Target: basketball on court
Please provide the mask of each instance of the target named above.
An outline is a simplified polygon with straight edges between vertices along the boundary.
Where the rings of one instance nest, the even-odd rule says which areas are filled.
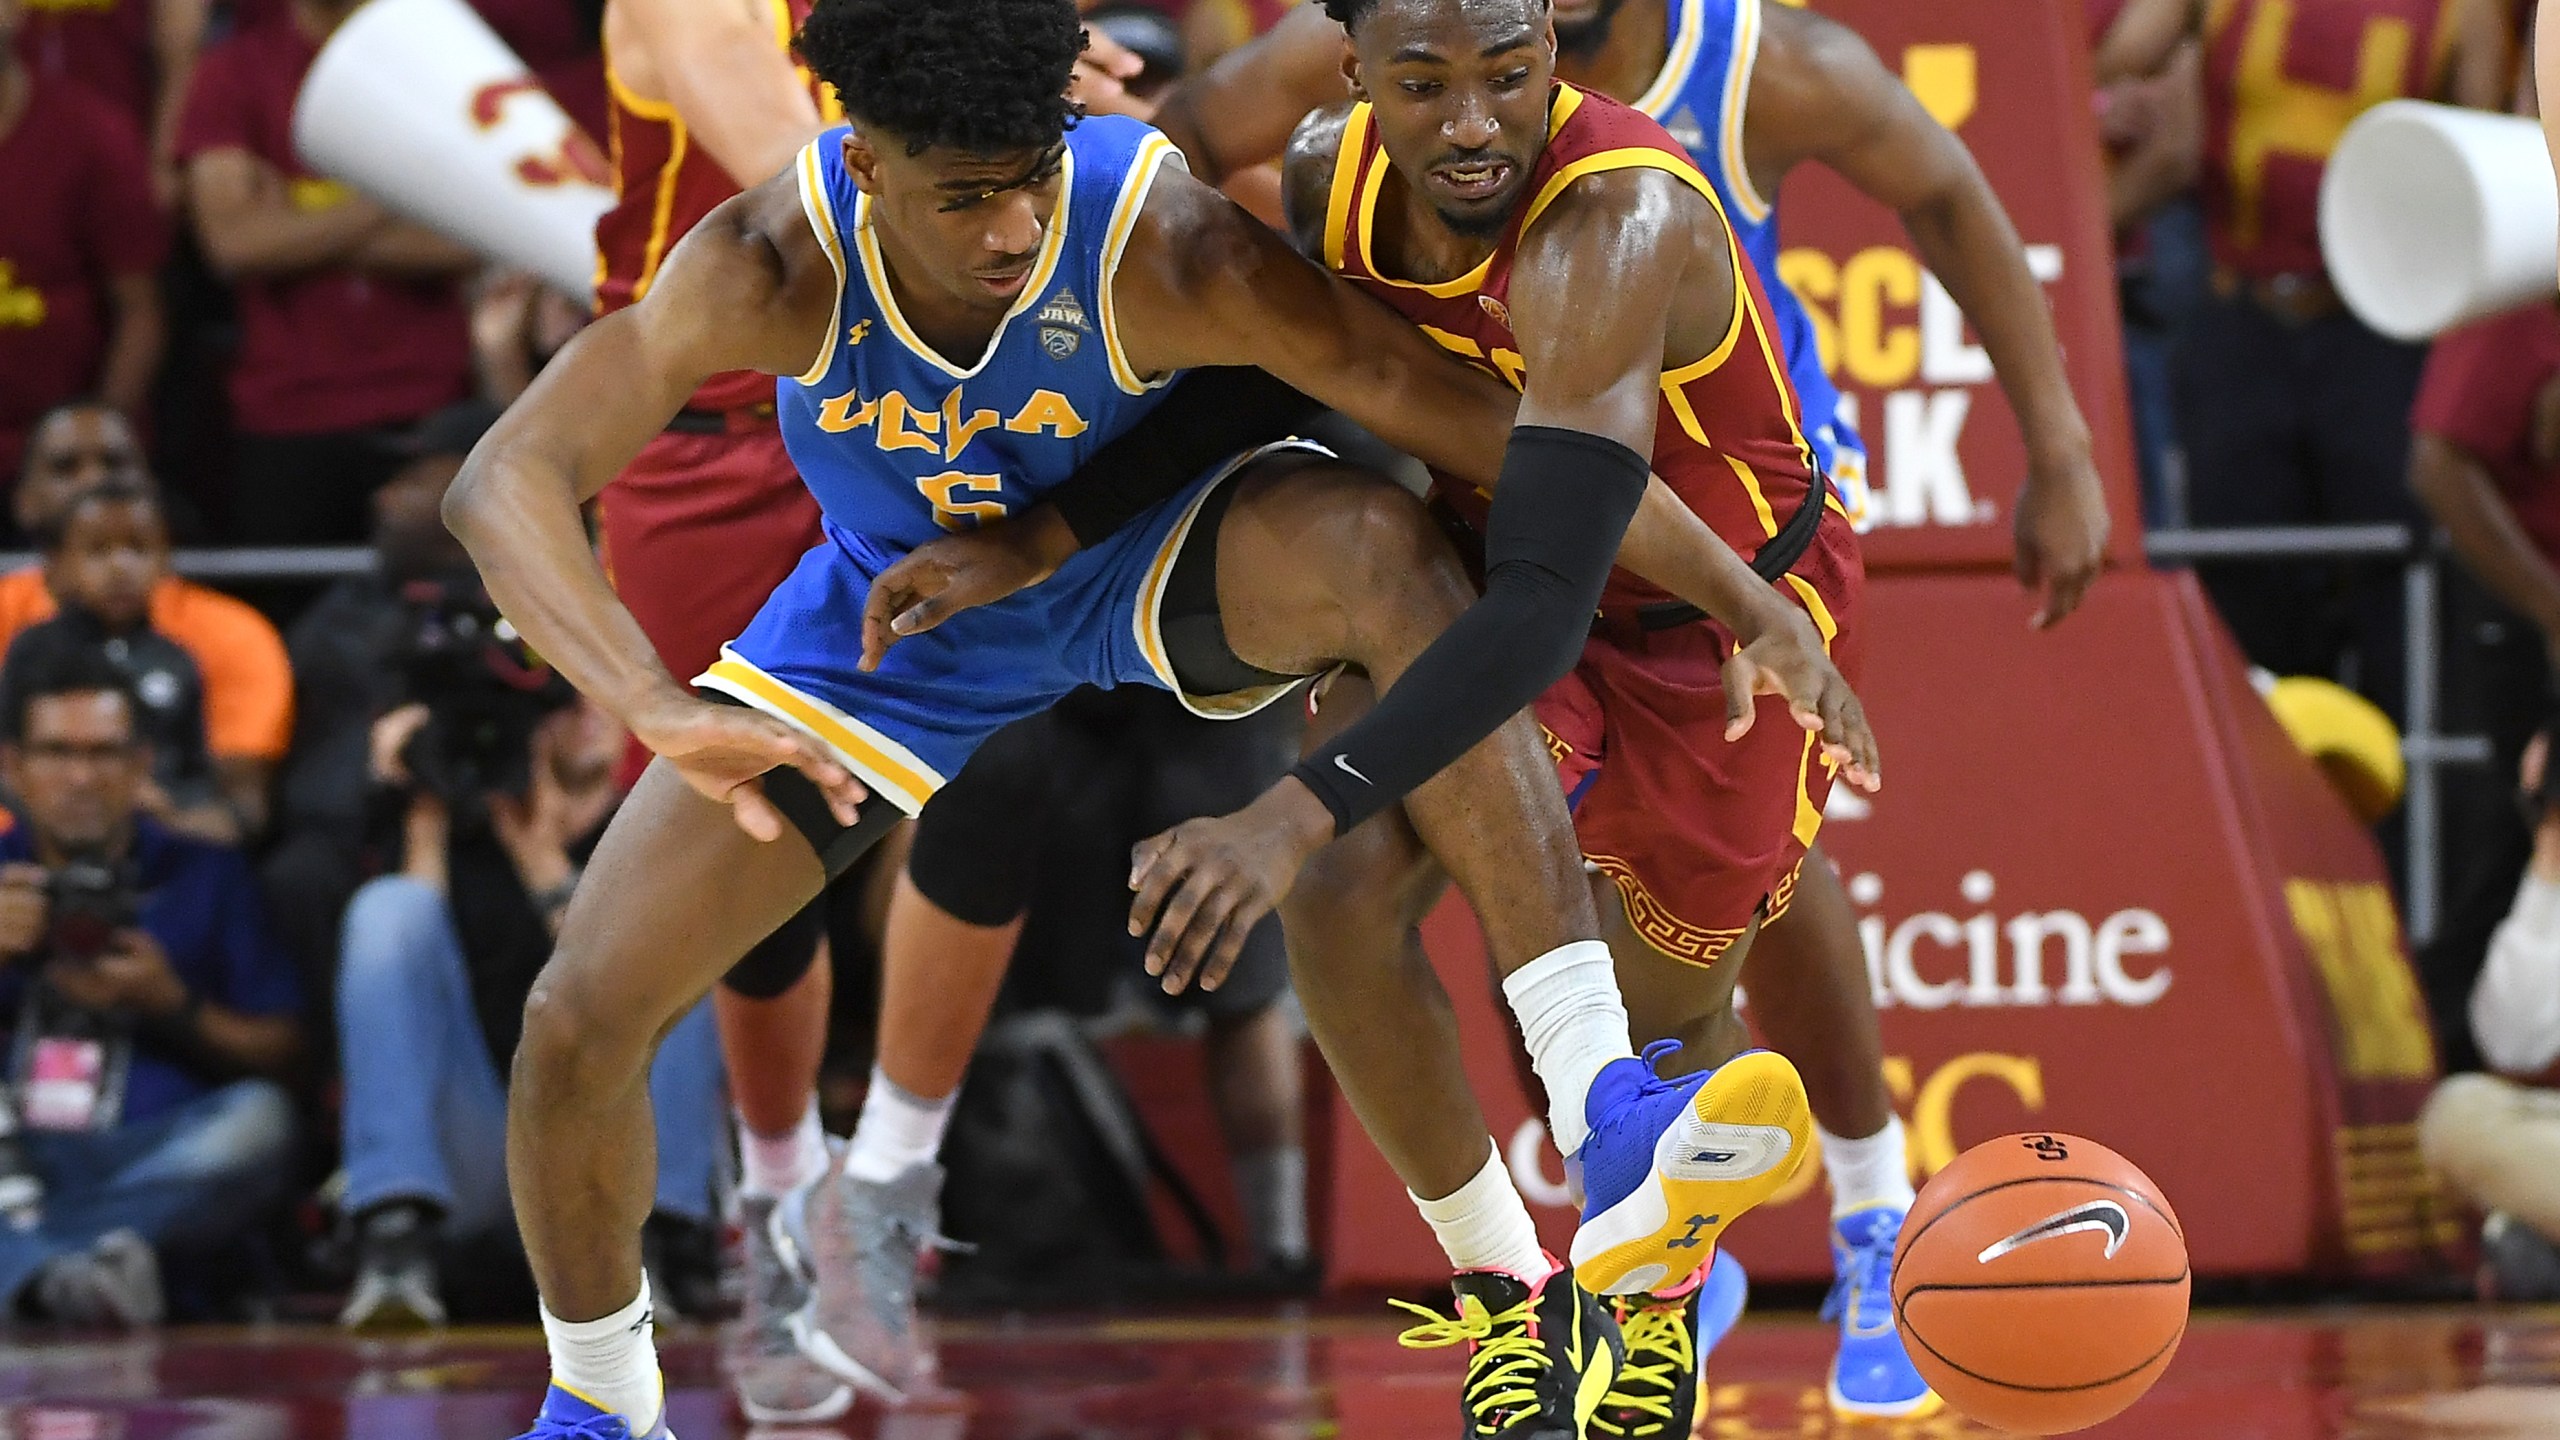
[[[2143,1395],[2167,1367],[2187,1327],[2190,1285],[2187,1249],[2175,1213],[2147,1175],[2108,1148],[2076,1136],[2031,1133],[1991,1141],[1966,1152],[1922,1190],[1908,1220],[1893,1274],[1895,1308],[1916,1366],[1941,1398],[1976,1421],[2023,1433],[2055,1434],[2082,1429],[2115,1416]]]

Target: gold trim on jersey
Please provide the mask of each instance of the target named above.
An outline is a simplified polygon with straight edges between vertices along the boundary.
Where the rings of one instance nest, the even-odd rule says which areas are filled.
[[[829,312],[827,334],[814,363],[795,379],[801,386],[817,385],[827,374],[843,330],[842,307],[848,268],[818,147],[826,141],[824,136],[803,147],[796,164],[802,210],[834,269],[836,279],[835,298]]]
[[[1202,507],[1213,492],[1256,461],[1270,454],[1296,452],[1333,458],[1333,452],[1313,441],[1285,440],[1259,447],[1230,459],[1189,501],[1182,516],[1159,546],[1137,592],[1131,619],[1132,633],[1143,657],[1160,682],[1190,713],[1212,720],[1238,719],[1256,713],[1280,699],[1302,682],[1298,680],[1212,696],[1195,695],[1185,690],[1177,678],[1161,633],[1161,611],[1166,585]],[[1204,537],[1214,545],[1215,534]]]
[[[984,353],[966,369],[954,365],[913,330],[900,310],[872,220],[872,197],[866,192],[857,197],[853,230],[864,279],[876,306],[894,335],[913,355],[958,380],[974,379],[997,354],[1006,331],[1017,316],[1042,301],[1055,274],[1069,227],[1074,181],[1074,153],[1071,148],[1062,152],[1058,195],[1033,269],[1016,299],[989,338]]]
[[[1723,94],[1724,110],[1719,126],[1719,157],[1737,204],[1751,224],[1767,223],[1775,204],[1758,193],[1748,166],[1744,142],[1744,125],[1761,27],[1761,0],[1737,0],[1733,49]]]
[[[911,817],[917,814],[946,779],[897,741],[821,699],[801,691],[748,662],[727,646],[718,660],[693,682],[697,687],[719,691],[802,731],[822,743],[874,792]]]
[[[1680,7],[1680,29],[1672,39],[1664,64],[1649,88],[1631,105],[1656,120],[1661,120],[1678,98],[1698,58],[1703,42],[1706,0],[1674,0]]]
[[[1360,260],[1368,275],[1385,283],[1422,292],[1443,299],[1461,297],[1481,289],[1499,245],[1469,272],[1444,282],[1411,281],[1388,274],[1376,263],[1373,241],[1375,211],[1385,178],[1392,166],[1382,146],[1365,174],[1357,203],[1358,248]],[[1582,91],[1560,82],[1550,103],[1548,139],[1551,143],[1583,102]],[[1355,130],[1365,136],[1370,106],[1364,101],[1352,111],[1352,123],[1346,127],[1342,153],[1351,154]],[[1328,260],[1334,270],[1341,270],[1335,233],[1329,206]],[[1543,193],[1512,235],[1523,235],[1548,197]],[[1577,161],[1565,168],[1566,174],[1585,162]],[[1336,183],[1339,188],[1342,178],[1337,171]]]
[[[1520,228],[1523,235],[1571,183],[1593,174],[1632,168],[1653,168],[1669,173],[1699,192],[1721,211],[1721,205],[1709,181],[1681,154],[1637,145],[1593,153],[1568,163],[1551,176],[1528,207]]]
[[[1170,374],[1150,379],[1139,376],[1128,358],[1120,336],[1114,297],[1116,272],[1160,169],[1169,161],[1184,165],[1180,154],[1162,134],[1150,133],[1143,141],[1123,181],[1100,258],[1098,319],[1112,376],[1123,391],[1134,396],[1170,383]]]
[[[1356,104],[1347,116],[1338,147],[1328,199],[1324,235],[1324,256],[1327,268],[1340,274],[1345,268],[1345,244],[1348,236],[1352,200],[1367,161],[1367,141],[1371,109],[1367,102]]]

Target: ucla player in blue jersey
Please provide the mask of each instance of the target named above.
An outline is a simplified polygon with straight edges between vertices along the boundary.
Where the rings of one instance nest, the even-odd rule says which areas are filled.
[[[2069,390],[2046,307],[2005,213],[1966,150],[1852,32],[1807,10],[1772,0],[1552,0],[1560,79],[1621,99],[1661,121],[1714,186],[1732,227],[1765,279],[1812,444],[1844,496],[1864,497],[1865,452],[1823,365],[1805,305],[1779,282],[1776,195],[1795,164],[1818,160],[1903,217],[1917,251],[1972,321],[2020,420],[2031,464],[2014,518],[2019,578],[2039,594],[2033,623],[2047,627],[2073,610],[2101,564],[2108,525],[2086,425]],[[1843,1331],[1828,1387],[1832,1408],[1846,1415],[1912,1416],[1935,1406],[1895,1332],[1887,1284],[1901,1220],[1912,1198],[1901,1130],[1881,1080],[1882,1045],[1854,915],[1831,867],[1816,851],[1787,914],[1757,937],[1749,964],[1753,1014],[1770,1043],[1802,1064],[1834,1193],[1836,1285],[1827,1308]],[[1345,98],[1346,37],[1318,6],[1305,4],[1265,35],[1169,93],[1156,119],[1207,180],[1276,156],[1307,113]],[[1723,1256],[1691,1309],[1630,1326],[1634,1374],[1671,1375],[1663,1355],[1703,1355],[1741,1312],[1741,1270]]]
[[[1465,368],[1186,175],[1164,139],[1132,121],[1075,119],[1062,94],[1083,39],[1071,0],[819,0],[799,47],[858,123],[820,136],[788,171],[721,206],[676,246],[646,297],[582,332],[473,454],[446,509],[500,605],[533,645],[658,755],[600,844],[528,1005],[510,1093],[509,1165],[520,1227],[541,1289],[554,1381],[533,1436],[609,1440],[669,1433],[637,1248],[653,1147],[643,1074],[657,1037],[734,959],[935,792],[986,735],[1081,683],[1162,685],[1206,715],[1238,714],[1339,663],[1361,667],[1389,693],[1462,614],[1486,607],[1413,499],[1303,446],[1249,452],[1131,514],[1036,507],[1054,527],[1040,582],[866,659],[862,619],[871,579],[919,543],[1026,507],[1181,404],[1191,366],[1255,365],[1448,470],[1494,487],[1497,529],[1513,514],[1530,603],[1501,612],[1569,637],[1585,625],[1623,530],[1638,570],[1734,626],[1755,689],[1784,695],[1848,764],[1873,767],[1873,741],[1813,628],[1635,464],[1521,463],[1508,390]],[[1555,978],[1517,1008],[1537,1051],[1580,1080],[1567,1105],[1595,1153],[1643,1170],[1675,1124],[1705,1119],[1697,1081],[1655,1081],[1635,1057],[1548,755],[1526,718],[1458,693],[1432,737],[1464,752],[1406,801],[1415,823],[1476,907],[1498,967]],[[825,515],[825,538],[691,692],[660,665],[589,550],[579,511],[711,374],[745,367],[777,375],[785,438]],[[1580,1434],[1621,1353],[1610,1315],[1550,1262],[1486,1317],[1520,1387],[1475,1420],[1489,1436]],[[1246,880],[1167,910],[1177,962],[1197,967],[1273,899]],[[801,1325],[810,1354],[878,1390],[910,1394],[931,1375],[863,1375],[814,1303]],[[1307,833],[1332,832],[1331,812],[1310,793],[1284,798]],[[1178,451],[1201,436],[1167,426],[1153,451]]]

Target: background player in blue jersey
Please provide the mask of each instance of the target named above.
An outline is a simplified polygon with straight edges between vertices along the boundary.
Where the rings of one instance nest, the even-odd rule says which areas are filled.
[[[1453,472],[1499,488],[1495,523],[1530,502],[1516,570],[1535,602],[1506,613],[1570,637],[1586,620],[1631,517],[1653,578],[1733,624],[1760,688],[1785,695],[1849,764],[1873,768],[1873,742],[1812,626],[1647,481],[1642,468],[1519,467],[1507,390],[1463,368],[1167,161],[1162,140],[1123,121],[1075,124],[1061,95],[1082,40],[1071,0],[820,0],[800,47],[861,127],[820,137],[795,169],[718,208],[678,245],[646,298],[584,331],[474,453],[446,508],[500,604],[530,642],[659,756],[615,817],[528,1005],[510,1099],[509,1161],[520,1225],[542,1294],[555,1383],[534,1435],[609,1440],[666,1433],[637,1242],[653,1146],[642,1074],[657,1037],[739,954],[932,793],[988,732],[1080,683],[1158,683],[1209,712],[1240,710],[1340,661],[1393,684],[1477,598],[1415,501],[1302,448],[1214,468],[1167,503],[1066,528],[1046,579],[862,665],[861,616],[869,579],[919,541],[1037,500],[1156,407],[1155,388],[1189,366],[1257,364]],[[1515,707],[1452,693],[1460,757],[1407,802],[1418,826],[1475,904],[1500,967],[1559,975],[1519,1009],[1537,1052],[1579,1076],[1556,1101],[1591,1131],[1590,1151],[1646,1156],[1695,1109],[1696,1082],[1653,1081],[1635,1058],[1544,747]],[[786,440],[826,515],[826,537],[702,681],[738,704],[693,695],[660,665],[589,551],[578,511],[711,374],[743,367],[794,378],[780,388]],[[1560,1269],[1484,1315],[1528,1380],[1500,1434],[1580,1426],[1615,1362],[1614,1326]],[[822,1307],[806,1317],[813,1355],[836,1358]],[[1169,923],[1190,948],[1219,939],[1196,915]],[[1309,793],[1309,827],[1331,832],[1332,815]]]
[[[1552,0],[1558,78],[1619,99],[1661,120],[1715,187],[1734,231],[1765,278],[1811,442],[1844,496],[1864,493],[1864,446],[1842,417],[1803,303],[1779,282],[1777,194],[1796,163],[1817,160],[1901,215],[1918,253],[1970,319],[2021,422],[2030,468],[2014,514],[2019,579],[2038,593],[2034,624],[2050,626],[2073,610],[2102,563],[2108,523],[2088,429],[2071,393],[2042,292],[2027,268],[2014,227],[1962,142],[1938,123],[1856,33],[1799,6],[1756,0]],[[1804,868],[1790,912],[1757,938],[1749,965],[1753,1015],[1766,1039],[1803,1066],[1834,1194],[1836,1286],[1826,1308],[1843,1329],[1828,1393],[1842,1414],[1906,1416],[1934,1404],[1895,1332],[1886,1282],[1901,1218],[1912,1200],[1902,1132],[1881,1079],[1882,1044],[1854,914],[1829,862],[1817,853]],[[1156,119],[1207,180],[1276,157],[1308,112],[1343,100],[1348,52],[1343,32],[1318,5],[1302,5],[1270,32],[1169,92]],[[1731,1292],[1708,1310],[1739,1313],[1740,1269],[1725,1259],[1712,1283]]]

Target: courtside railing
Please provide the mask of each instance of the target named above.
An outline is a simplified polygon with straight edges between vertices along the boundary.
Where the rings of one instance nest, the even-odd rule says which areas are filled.
[[[2493,750],[2487,737],[2446,735],[2441,730],[2440,584],[2442,559],[2432,533],[2398,525],[2158,530],[2146,536],[2146,549],[2153,564],[2167,566],[2197,563],[2279,563],[2307,560],[2359,561],[2399,567],[2403,592],[2405,716],[2402,725],[2402,745],[2408,769],[2402,812],[2405,827],[2407,873],[2402,900],[2405,926],[2413,946],[2432,941],[2440,922],[2444,879],[2443,777],[2449,767],[2490,763]]]

